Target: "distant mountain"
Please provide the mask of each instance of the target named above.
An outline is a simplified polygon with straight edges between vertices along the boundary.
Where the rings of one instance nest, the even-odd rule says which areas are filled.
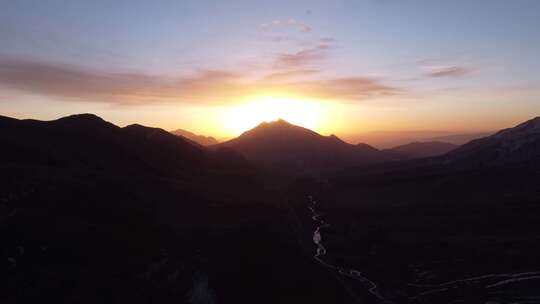
[[[473,133],[455,134],[443,136],[434,137],[429,139],[431,141],[437,141],[449,143],[457,145],[462,145],[476,139],[482,138],[493,134],[495,132],[481,132],[479,133]]]
[[[354,141],[364,142],[380,149],[390,149],[397,146],[405,145],[412,142],[427,142],[434,141],[450,143],[457,145],[461,145],[475,139],[491,135],[495,132],[458,133],[445,131],[374,131],[356,135]]]
[[[433,141],[429,142],[414,142],[404,145],[398,146],[390,149],[382,150],[402,159],[409,159],[429,157],[437,156],[445,154],[457,148],[459,146],[453,144],[442,142]]]
[[[189,131],[181,129],[177,129],[177,130],[172,131],[169,133],[187,138],[199,144],[204,146],[208,146],[218,144],[218,142],[214,137],[195,134]]]
[[[248,159],[258,163],[290,172],[318,172],[326,170],[335,169],[350,165],[371,164],[391,160],[390,156],[366,144],[358,145],[352,145],[345,142],[334,135],[328,136],[323,136],[311,130],[291,124],[283,120],[272,122],[264,122],[236,138],[217,145],[219,147],[229,147],[241,153]]]
[[[52,166],[66,168],[83,168],[101,171],[113,171],[121,173],[135,172],[141,174],[176,175],[195,170],[215,170],[229,166],[228,162],[219,160],[223,154],[213,150],[207,149],[186,139],[171,134],[162,129],[150,128],[139,125],[132,125],[122,128],[114,125],[92,114],[79,114],[52,121],[20,120],[4,117],[0,117],[0,139],[3,144],[0,154],[3,163],[20,163]],[[248,162],[244,159],[242,166],[249,167]],[[238,159],[243,159],[239,154],[236,163],[242,163]]]
[[[512,165],[523,164],[540,164],[540,117],[537,117],[514,127],[502,130],[490,136],[483,138],[474,140],[458,148],[446,155],[445,160],[450,163],[460,164],[490,166]]]

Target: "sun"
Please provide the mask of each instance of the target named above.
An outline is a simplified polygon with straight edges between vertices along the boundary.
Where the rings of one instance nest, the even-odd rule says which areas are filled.
[[[228,134],[236,136],[247,130],[252,128],[263,122],[268,122],[283,119],[293,124],[311,129],[316,129],[318,125],[322,111],[320,104],[314,101],[308,101],[299,99],[279,98],[266,97],[262,98],[258,98],[236,106],[228,108],[223,111],[222,119],[224,130]]]

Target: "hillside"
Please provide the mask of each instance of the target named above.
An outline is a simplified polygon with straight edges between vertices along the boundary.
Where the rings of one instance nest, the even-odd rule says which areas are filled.
[[[220,144],[216,147],[229,147],[237,151],[253,162],[257,164],[288,172],[309,173],[320,172],[342,168],[353,165],[361,165],[378,163],[391,160],[390,156],[366,144],[356,146],[346,143],[334,135],[328,136],[323,136],[311,130],[291,124],[283,120],[272,122],[264,122],[236,138]]]

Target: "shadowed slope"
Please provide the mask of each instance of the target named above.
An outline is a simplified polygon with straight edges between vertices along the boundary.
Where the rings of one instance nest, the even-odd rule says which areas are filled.
[[[502,130],[490,136],[472,141],[449,153],[445,159],[451,163],[463,165],[477,165],[492,166],[513,165],[522,163],[526,163],[540,165],[540,117],[536,117],[515,127]]]

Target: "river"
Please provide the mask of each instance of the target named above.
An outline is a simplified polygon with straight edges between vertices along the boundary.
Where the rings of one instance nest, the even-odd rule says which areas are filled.
[[[474,284],[479,288],[486,289],[493,289],[501,286],[518,282],[540,279],[540,271],[529,271],[531,272],[513,273],[489,274],[455,280],[438,284],[407,284],[411,287],[416,287],[424,290],[408,300],[416,301],[428,295],[432,295],[438,293],[445,293],[455,291],[466,287],[470,288]],[[367,277],[361,272],[355,269],[347,268],[329,263],[325,258],[328,252],[323,242],[323,238],[322,233],[324,229],[331,227],[331,224],[325,221],[322,213],[319,212],[317,202],[312,196],[308,196],[309,202],[309,209],[311,213],[311,218],[316,225],[312,235],[313,242],[316,246],[316,250],[313,258],[320,264],[330,270],[340,275],[360,282],[366,287],[367,291],[378,299],[383,303],[394,303],[387,299],[382,295],[378,286],[375,282]]]
[[[309,201],[309,205],[308,207],[311,213],[311,218],[316,224],[315,229],[313,232],[313,242],[317,248],[313,258],[324,267],[341,275],[360,282],[365,286],[368,292],[384,303],[392,303],[381,295],[378,285],[359,271],[355,269],[347,268],[338,265],[334,265],[328,262],[324,258],[328,252],[323,242],[322,231],[326,228],[330,227],[331,225],[323,219],[323,214],[319,213],[317,206],[317,201],[312,196],[308,196]]]

